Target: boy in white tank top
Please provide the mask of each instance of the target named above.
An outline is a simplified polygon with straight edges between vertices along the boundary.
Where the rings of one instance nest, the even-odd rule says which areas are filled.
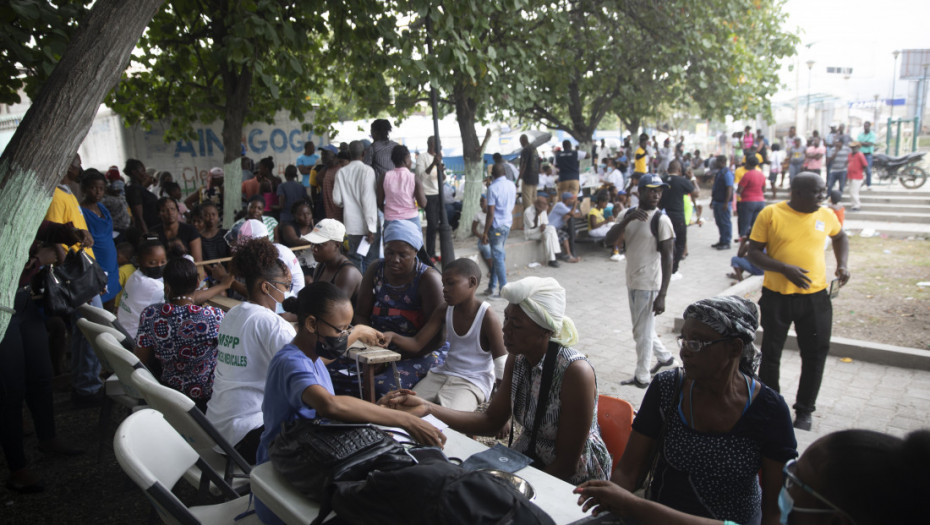
[[[479,405],[489,399],[495,380],[502,377],[507,355],[503,342],[501,322],[487,303],[476,299],[475,294],[480,283],[481,271],[475,262],[464,257],[446,265],[442,273],[443,295],[447,308],[436,308],[433,315],[414,337],[405,337],[389,331],[384,334],[387,344],[394,343],[400,351],[414,353],[419,352],[445,324],[446,339],[450,344],[445,363],[431,369],[425,378],[415,385],[414,390],[419,396],[448,408],[464,411],[475,411]]]

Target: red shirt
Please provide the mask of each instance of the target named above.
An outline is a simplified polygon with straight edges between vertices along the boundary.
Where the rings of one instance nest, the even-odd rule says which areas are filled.
[[[755,169],[745,172],[740,181],[739,186],[742,190],[740,197],[740,201],[745,202],[755,202],[764,201],[764,189],[766,180],[761,171]]]
[[[847,179],[852,180],[862,180],[863,178],[864,169],[867,165],[867,161],[864,156],[864,154],[860,152],[853,153],[855,154],[850,154],[848,161],[847,174]]]

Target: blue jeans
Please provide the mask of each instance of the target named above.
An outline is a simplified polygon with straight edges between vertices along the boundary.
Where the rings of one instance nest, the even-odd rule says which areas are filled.
[[[80,395],[89,395],[96,394],[103,385],[100,377],[101,365],[91,346],[77,326],[77,321],[80,317],[76,310],[72,315],[71,372],[71,381],[73,390]],[[93,306],[103,309],[101,298],[98,294],[89,302]]]
[[[871,180],[873,160],[873,153],[864,154],[867,161],[865,185],[869,187],[871,186]]]
[[[507,284],[506,273],[506,261],[505,244],[511,230],[507,227],[493,228],[489,231],[489,244],[492,257],[494,262],[489,283],[489,289],[494,290],[496,284],[501,288]]]
[[[839,190],[842,194],[845,188],[847,172],[846,170],[829,170],[828,175],[826,188],[828,192],[832,191],[834,183],[838,181],[839,183]]]
[[[719,240],[718,244],[730,246],[732,238],[732,232],[731,215],[728,203],[722,202],[712,201],[711,205],[713,210],[715,220],[719,233]]]
[[[738,209],[738,214],[739,236],[744,237],[749,235],[758,214],[765,206],[765,201],[754,201],[750,202],[744,201],[740,201]]]
[[[478,248],[480,254],[483,259],[488,260],[492,259],[491,249],[490,244],[482,244],[480,240],[477,242]]]

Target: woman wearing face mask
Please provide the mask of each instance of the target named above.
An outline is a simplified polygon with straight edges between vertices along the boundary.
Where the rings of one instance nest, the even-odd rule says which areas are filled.
[[[268,447],[280,431],[282,424],[299,418],[314,419],[321,417],[347,422],[366,422],[404,428],[416,441],[429,446],[441,446],[446,439],[437,428],[415,416],[386,408],[352,397],[335,395],[328,371],[322,359],[334,359],[345,355],[347,347],[359,339],[375,345],[382,340],[382,333],[365,326],[352,326],[353,308],[346,295],[338,287],[326,282],[309,284],[296,298],[289,298],[285,304],[286,310],[298,316],[298,334],[273,357],[269,366],[263,408],[265,430],[262,434],[257,456],[257,463],[268,462]],[[257,500],[255,509],[264,523],[276,522],[274,515]]]
[[[904,439],[868,430],[853,429],[835,432],[818,439],[795,461],[790,461],[783,469],[784,478],[779,496],[780,524],[845,524],[868,525],[918,523],[926,521],[925,500],[930,488],[926,473],[930,467],[930,430],[914,431]],[[578,486],[574,491],[579,495],[578,504],[595,515],[603,510],[644,524],[685,525],[736,525],[730,521],[721,521],[689,515],[641,498],[611,482],[591,481]]]
[[[120,302],[117,313],[117,319],[132,337],[136,337],[141,313],[144,308],[152,304],[163,302],[164,298],[163,272],[167,261],[167,255],[164,245],[157,239],[144,239],[136,249],[137,264],[138,268],[128,279],[120,295]]]
[[[295,337],[295,330],[287,321],[274,313],[277,305],[283,302],[292,287],[291,276],[287,267],[278,257],[278,251],[267,238],[255,238],[238,243],[234,248],[231,264],[233,274],[244,279],[249,299],[228,310],[219,328],[217,355],[212,397],[208,403],[207,418],[229,442],[233,443],[246,460],[253,464],[262,428],[262,414],[261,410],[268,364],[275,353]]]

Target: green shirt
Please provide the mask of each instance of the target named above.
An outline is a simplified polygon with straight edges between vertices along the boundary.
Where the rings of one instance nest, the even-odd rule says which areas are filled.
[[[873,144],[873,146],[866,146],[864,145],[860,146],[860,151],[864,154],[872,154],[874,151],[874,145],[877,139],[877,135],[873,130],[868,133],[860,133],[857,138],[857,141],[861,143],[868,142]]]

